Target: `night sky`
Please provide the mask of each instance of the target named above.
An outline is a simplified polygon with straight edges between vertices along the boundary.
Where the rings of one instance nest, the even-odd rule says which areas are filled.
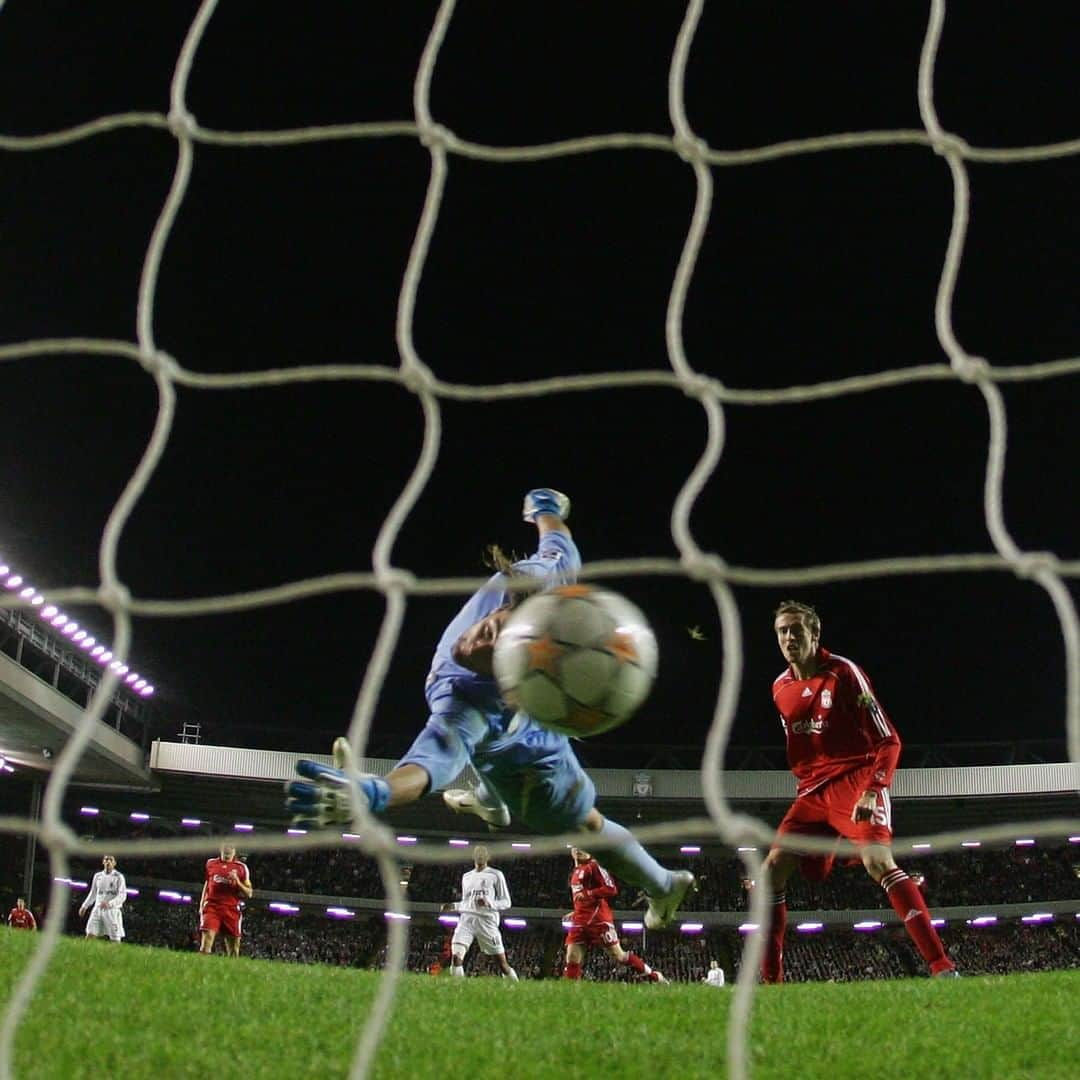
[[[477,385],[571,374],[668,369],[663,320],[695,200],[693,169],[672,152],[634,148],[505,165],[454,156],[414,312],[419,356],[442,380]],[[932,316],[954,203],[948,164],[924,145],[838,150],[713,170],[713,207],[682,324],[688,363],[731,388],[778,388],[945,361]],[[317,364],[399,364],[394,332],[400,286],[428,183],[431,157],[414,135],[275,148],[196,145],[193,175],[163,256],[152,321],[157,344],[189,371],[234,373]],[[251,390],[181,389],[166,453],[121,537],[118,572],[137,598],[178,599],[257,589],[330,573],[371,570],[375,535],[416,464],[424,428],[417,398],[393,383],[352,380]],[[954,379],[799,404],[725,407],[726,448],[690,519],[697,544],[736,566],[779,569],[896,556],[992,551],[982,505],[989,419],[979,390]],[[678,556],[668,521],[673,501],[706,446],[703,408],[676,389],[650,387],[482,403],[443,402],[440,462],[393,550],[393,563],[421,577],[479,576],[484,545],[530,551],[534,533],[518,518],[522,493],[543,484],[571,494],[571,527],[586,560]],[[733,744],[780,743],[768,687],[782,665],[771,631],[771,609],[791,594],[820,606],[826,646],[863,664],[907,743],[1064,738],[1063,638],[1049,597],[1038,585],[998,572],[884,578],[803,588],[737,588],[747,660]],[[454,15],[432,80],[432,116],[463,139],[492,146],[527,145],[608,132],[669,133],[667,70],[684,11],[678,3],[463,3]],[[177,142],[165,129],[139,125],[33,153],[0,147],[0,345],[67,336],[134,341],[141,263],[174,174]],[[915,87],[928,3],[707,3],[686,73],[688,120],[713,149],[734,150],[846,131],[922,129]],[[136,621],[131,663],[154,680],[166,738],[196,719],[207,742],[322,752],[346,726],[385,606],[377,592],[350,592],[242,614]],[[152,379],[131,359],[53,354],[4,361],[0,553],[40,589],[95,584],[103,523],[148,443],[158,404]],[[195,55],[186,106],[207,131],[261,131],[412,118],[413,78],[436,11],[435,3],[278,5],[222,0]],[[1080,154],[1034,163],[969,163],[971,220],[951,316],[961,345],[995,365],[1027,365],[1079,356]],[[168,112],[171,73],[197,3],[7,1],[0,9],[0,136],[37,136],[118,112]],[[1073,3],[949,2],[934,92],[941,125],[976,147],[1024,147],[1080,138]],[[1019,547],[1080,558],[1080,372],[1045,381],[1001,383],[1009,424],[1004,518]],[[661,576],[612,581],[646,610],[660,639],[661,675],[651,700],[626,727],[582,749],[587,764],[627,763],[619,747],[661,743],[701,750],[719,685],[721,644],[715,605],[703,585]],[[434,642],[459,601],[415,597],[372,730],[371,752],[397,757],[427,717],[421,690]],[[73,609],[79,619],[108,636],[102,611]]]

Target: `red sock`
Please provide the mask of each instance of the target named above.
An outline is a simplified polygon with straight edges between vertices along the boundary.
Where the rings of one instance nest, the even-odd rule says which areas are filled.
[[[956,966],[947,956],[940,938],[932,925],[930,913],[919,889],[903,870],[897,868],[886,873],[880,882],[894,910],[903,922],[904,927],[933,974],[952,969]]]
[[[783,944],[787,919],[786,893],[774,894],[769,903],[769,924],[766,936],[765,947],[761,963],[761,981],[767,983],[783,983]]]
[[[652,975],[652,969],[636,954],[632,952],[626,952],[626,958],[620,962],[626,965],[636,972],[643,975]]]
[[[582,965],[579,963],[573,963],[567,962],[564,968],[563,978],[577,980],[581,979],[582,971]]]

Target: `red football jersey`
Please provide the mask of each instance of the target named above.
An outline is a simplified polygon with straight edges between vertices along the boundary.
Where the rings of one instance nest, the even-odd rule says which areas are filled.
[[[879,704],[867,675],[852,661],[819,648],[817,656],[818,670],[811,679],[798,680],[789,666],[773,683],[772,694],[786,734],[788,763],[798,782],[797,795],[805,795],[838,776],[853,770],[873,765],[873,777],[866,788],[878,790],[889,786],[899,759],[901,744],[897,731]]]
[[[27,908],[20,909],[16,907],[9,912],[8,921],[9,925],[14,928],[28,929],[33,930],[37,928],[36,920],[31,911]]]
[[[613,914],[607,901],[611,897],[617,895],[618,890],[612,877],[594,858],[580,865],[575,865],[570,876],[570,886],[573,902],[573,912],[572,921],[574,925],[583,926],[598,922],[614,923]]]
[[[206,862],[207,901],[235,905],[244,895],[238,886],[229,880],[229,873],[234,870],[241,881],[248,881],[248,871],[246,865],[238,860],[225,861],[218,858],[211,858]]]

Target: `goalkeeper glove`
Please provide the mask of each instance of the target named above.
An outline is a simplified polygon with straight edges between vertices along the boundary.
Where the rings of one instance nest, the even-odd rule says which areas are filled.
[[[295,826],[320,828],[335,825],[347,824],[353,820],[353,802],[350,796],[350,784],[354,782],[351,749],[347,739],[339,738],[334,742],[333,753],[334,767],[305,759],[299,760],[296,765],[296,772],[307,781],[286,782],[286,807]],[[372,813],[381,813],[386,807],[390,793],[386,780],[372,776],[362,776],[355,781],[358,796]]]
[[[523,519],[527,522],[535,522],[537,516],[544,514],[551,514],[559,517],[564,520],[568,518],[570,510],[570,500],[566,495],[553,489],[544,488],[530,490],[525,496],[523,506]]]

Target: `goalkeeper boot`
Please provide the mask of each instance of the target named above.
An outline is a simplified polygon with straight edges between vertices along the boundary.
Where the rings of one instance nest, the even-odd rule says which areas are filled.
[[[564,520],[568,519],[570,511],[570,500],[566,495],[553,489],[545,488],[538,488],[530,491],[525,495],[523,505],[523,520],[533,523],[539,515],[548,514],[557,516]]]
[[[658,930],[668,926],[688,893],[696,891],[696,882],[693,874],[687,870],[672,871],[672,887],[667,894],[657,897],[649,896],[647,909],[644,918],[645,927],[650,930]]]
[[[457,813],[477,815],[492,828],[504,828],[510,824],[511,816],[506,804],[481,784],[473,789],[449,789],[443,792],[443,801],[449,808]]]

